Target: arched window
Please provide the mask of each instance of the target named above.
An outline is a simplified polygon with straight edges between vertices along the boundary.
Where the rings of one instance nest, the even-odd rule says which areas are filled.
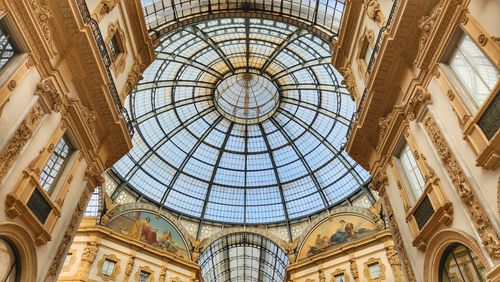
[[[486,281],[485,276],[486,270],[480,258],[465,245],[458,243],[453,243],[445,251],[441,259],[440,266],[440,282],[463,282],[467,281],[476,282]]]
[[[0,238],[0,281],[4,281],[9,282],[19,281],[20,261],[19,262],[17,251],[11,243],[4,239]]]

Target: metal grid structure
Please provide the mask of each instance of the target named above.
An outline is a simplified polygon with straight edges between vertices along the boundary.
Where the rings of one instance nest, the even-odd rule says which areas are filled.
[[[203,221],[219,222],[245,225],[282,222],[303,218],[338,204],[361,188],[368,180],[370,176],[341,149],[356,106],[341,83],[342,77],[330,64],[330,44],[310,32],[292,25],[269,20],[246,18],[215,19],[191,25],[172,32],[163,37],[156,50],[157,59],[143,74],[144,78],[128,98],[126,104],[132,114],[134,126],[138,134],[133,137],[133,149],[114,166],[114,171],[127,185],[148,199],[173,211]],[[251,124],[239,123],[225,117],[217,110],[214,100],[215,87],[224,79],[237,74],[249,74],[266,77],[277,86],[279,93],[279,104],[275,112],[264,120]]]
[[[246,0],[204,0],[200,1],[186,0],[142,0],[142,3],[148,29],[152,34],[154,38],[162,35],[164,29],[170,25],[173,25],[184,20],[202,16],[208,16],[212,17],[222,13],[233,12],[256,12],[279,16],[283,18],[287,17],[299,20],[307,25],[318,29],[324,32],[330,37],[335,36],[339,30],[345,4],[345,0],[254,0],[250,1]]]
[[[244,282],[250,282],[254,281],[263,282],[267,282],[284,281],[285,270],[289,263],[287,256],[274,242],[262,236],[251,233],[236,233],[228,235],[217,240],[206,248],[200,256],[199,261],[203,278],[207,282],[217,281]]]

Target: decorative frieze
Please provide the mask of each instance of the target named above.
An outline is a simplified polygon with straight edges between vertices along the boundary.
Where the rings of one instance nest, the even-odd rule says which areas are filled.
[[[44,79],[42,79],[37,85],[37,93],[41,95],[41,96],[46,102],[51,109],[52,110],[56,112],[60,112],[62,110],[63,104],[62,98],[54,83],[52,79],[48,78]]]
[[[52,18],[52,14],[48,7],[39,0],[30,0],[29,5],[35,15],[39,26],[43,34],[43,36],[47,44],[48,48],[52,55],[58,55],[54,47],[53,42],[50,25],[50,21]]]
[[[456,158],[450,149],[441,132],[433,118],[429,114],[424,121],[424,126],[442,162],[443,166],[448,174],[469,215],[472,220],[472,222],[478,233],[482,243],[488,251],[489,255],[494,259],[500,259],[500,241],[498,235],[492,225],[484,210],[476,196],[469,181],[460,167]]]
[[[14,162],[17,158],[26,144],[31,138],[35,130],[38,126],[44,114],[43,110],[39,104],[36,104],[16,131],[2,151],[0,153],[0,183],[1,183]]]

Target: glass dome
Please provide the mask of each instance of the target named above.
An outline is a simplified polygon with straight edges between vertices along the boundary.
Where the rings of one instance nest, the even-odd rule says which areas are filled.
[[[342,150],[355,106],[346,89],[340,82],[342,78],[330,63],[331,53],[330,44],[309,31],[292,25],[270,20],[247,18],[232,18],[211,20],[182,27],[164,35],[156,48],[157,59],[143,74],[144,78],[126,101],[136,130],[131,151],[114,165],[114,171],[128,186],[148,199],[172,211],[204,221],[241,224],[256,224],[282,222],[298,219],[332,207],[359,190],[370,176]]]

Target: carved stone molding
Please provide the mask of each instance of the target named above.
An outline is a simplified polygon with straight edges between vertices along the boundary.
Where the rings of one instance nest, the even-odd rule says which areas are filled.
[[[159,277],[159,282],[165,282],[165,281],[167,274],[167,269],[168,271],[167,267],[162,267],[161,270]]]
[[[37,85],[37,93],[41,95],[42,98],[51,109],[52,110],[56,112],[60,112],[62,110],[63,104],[62,98],[54,83],[52,79],[48,78],[45,78],[40,81]]]
[[[380,258],[369,258],[364,264],[364,268],[363,273],[367,281],[376,282],[384,281],[386,278],[385,271],[386,273],[386,268],[385,266],[382,262]],[[373,264],[378,264],[380,269],[380,276],[376,278],[371,277],[369,266]]]
[[[386,256],[393,271],[393,276],[394,274],[395,281],[404,281],[404,276],[401,265],[400,259],[396,250],[393,246],[389,246],[387,247],[386,248]]]
[[[345,269],[336,269],[331,275],[331,281],[335,282],[336,280],[336,276],[343,275],[343,281],[346,282],[350,282],[350,277]]]
[[[121,96],[122,101],[130,94],[133,89],[142,78],[142,72],[141,70],[145,67],[137,61],[136,61],[132,67],[131,71],[128,75],[124,88],[122,92],[122,98]]]
[[[398,225],[395,218],[393,209],[387,194],[383,194],[382,197],[385,210],[388,220],[390,224],[392,233],[396,248],[400,257],[402,261],[407,281],[411,282],[415,282],[416,280],[408,255],[405,248],[401,233],[400,233]]]
[[[372,178],[372,180],[369,186],[370,188],[379,193],[383,190],[384,187],[387,183],[387,176],[384,167],[381,167],[377,168]]]
[[[58,55],[54,47],[53,39],[51,33],[50,22],[52,18],[52,14],[46,5],[42,3],[38,0],[30,0],[29,5],[36,17],[36,19],[46,41],[48,48],[52,55]]]
[[[356,83],[354,73],[353,75],[351,64],[348,64],[347,66],[339,68],[339,72],[341,73],[344,78],[341,83],[346,86],[347,89],[353,100],[358,101],[360,98],[359,92]]]
[[[420,68],[423,69],[428,67],[432,57],[436,55],[436,51],[443,35],[446,32],[454,28],[449,24],[460,1],[458,0],[440,0],[433,8],[429,14],[421,18],[418,27],[420,32],[417,55],[414,63]]]
[[[98,22],[114,8],[117,2],[117,0],[101,0],[99,4],[97,6],[94,13],[94,16],[93,16]]]
[[[62,265],[63,259],[68,251],[69,248],[80,223],[82,217],[86,208],[88,202],[92,193],[91,189],[85,188],[83,193],[76,207],[72,217],[68,226],[59,245],[53,260],[45,279],[45,281],[54,281],[57,277],[59,270]]]
[[[365,12],[368,17],[369,18],[375,22],[381,27],[385,25],[386,19],[381,10],[379,0],[368,0],[365,7]]]
[[[129,278],[132,272],[133,267],[135,262],[135,258],[136,257],[132,256],[128,258],[124,274],[124,281],[128,281]]]
[[[104,281],[108,281],[110,280],[115,281],[118,274],[119,274],[120,270],[120,260],[113,254],[105,254],[98,263],[97,266],[97,275]],[[106,274],[102,272],[102,268],[106,259],[115,263],[112,273],[110,275],[106,275]]]
[[[425,118],[424,126],[442,162],[443,166],[450,177],[451,181],[463,203],[481,240],[481,242],[488,251],[489,255],[494,259],[500,259],[500,241],[498,235],[492,225],[490,220],[485,213],[481,204],[475,195],[472,187],[453,153],[450,149],[433,118],[430,115]]]
[[[3,149],[0,153],[0,183],[1,183],[14,162],[19,155],[26,144],[31,138],[33,133],[38,126],[44,114],[43,110],[39,104],[35,104],[31,111],[23,121],[17,130]]]
[[[355,282],[358,281],[359,281],[359,273],[357,263],[356,264],[356,259],[350,259],[350,271],[353,278]]]
[[[84,282],[87,279],[91,268],[96,258],[98,250],[99,250],[99,246],[98,246],[94,244],[89,244],[84,250],[81,258],[81,262],[80,264],[77,272],[78,278],[83,280]]]

